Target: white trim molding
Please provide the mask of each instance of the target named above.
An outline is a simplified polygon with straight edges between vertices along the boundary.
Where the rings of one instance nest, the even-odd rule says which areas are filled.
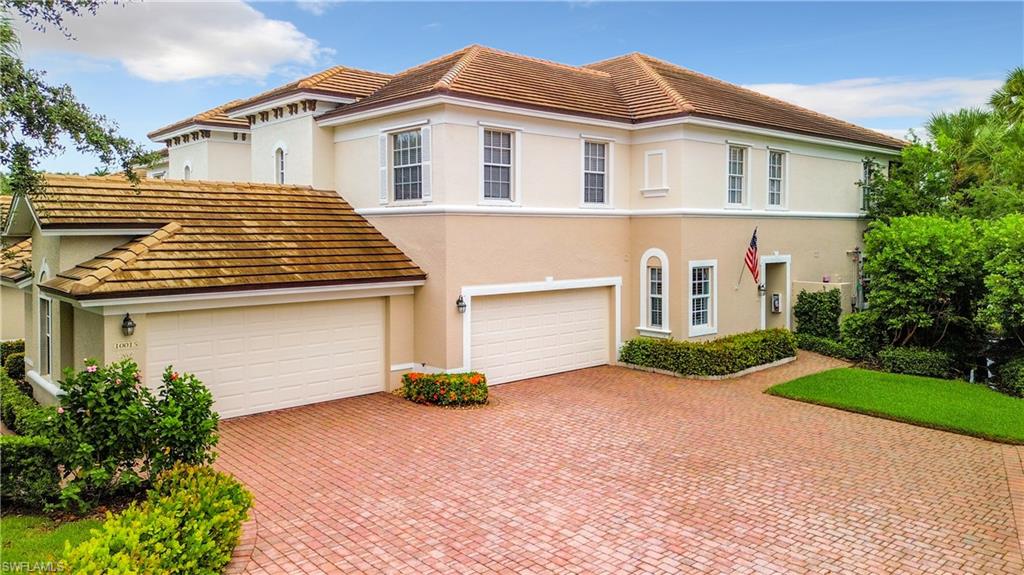
[[[669,312],[671,299],[669,259],[666,253],[659,248],[652,247],[646,250],[640,259],[639,267],[640,320],[637,331],[644,335],[655,337],[669,337],[671,333],[671,316]],[[648,261],[653,257],[657,257],[661,263],[662,273],[662,324],[660,328],[650,326],[648,311],[649,292]]]
[[[622,208],[588,209],[576,207],[566,208],[554,208],[513,206],[507,203],[497,205],[438,204],[426,205],[401,205],[356,209],[357,213],[364,216],[412,215],[504,215],[527,216],[572,217],[674,217],[683,216],[704,217],[749,218],[776,217],[800,219],[865,219],[865,214],[858,212],[821,212],[741,209],[729,208],[709,208],[621,209]]]
[[[644,156],[644,166],[643,187],[640,191],[645,198],[656,197],[663,197],[669,194],[670,188],[668,181],[668,154],[666,149],[654,149],[645,151]],[[651,181],[650,161],[653,156],[661,156],[660,185],[654,186]]]
[[[510,126],[481,121],[478,124],[478,204],[482,206],[509,206],[520,207],[522,203],[522,143],[524,130],[520,127]],[[512,164],[510,172],[511,178],[510,193],[511,197],[507,200],[498,198],[485,198],[485,188],[484,179],[485,175],[484,164],[485,131],[505,132],[511,135],[511,157]]]
[[[790,174],[791,154],[789,150],[772,146],[768,146],[766,150],[765,167],[765,209],[771,211],[784,211],[788,210],[789,202],[789,192]],[[776,206],[770,203],[771,187],[771,157],[773,153],[779,153],[783,156],[781,191],[781,204]]]
[[[550,291],[606,287],[614,287],[614,305],[615,355],[621,346],[621,298],[622,276],[558,280],[550,278],[543,281],[469,286],[462,286],[460,294],[467,306],[462,319],[463,335],[462,339],[463,351],[463,366],[451,372],[463,372],[472,370],[471,344],[472,340],[471,326],[472,318],[472,299],[478,296],[501,295],[521,293],[534,293]]]
[[[718,318],[718,266],[717,259],[708,259],[706,260],[689,260],[686,282],[687,289],[686,293],[688,337],[695,337],[717,334]],[[710,298],[711,302],[708,308],[709,325],[693,325],[693,318],[692,288],[693,270],[699,267],[710,267],[712,271],[710,279],[711,287]]]
[[[791,329],[791,298],[792,282],[791,278],[792,274],[791,265],[792,259],[792,255],[782,255],[774,254],[761,256],[759,264],[762,284],[767,287],[766,268],[766,264],[777,263],[784,263],[786,266],[786,281],[783,312],[785,315],[785,325],[786,329]],[[766,307],[767,289],[760,292],[760,329],[766,329],[767,314]]]
[[[613,186],[614,176],[614,140],[606,138],[581,135],[580,144],[579,200],[581,208],[590,209],[606,209],[614,206]],[[587,202],[585,189],[586,183],[586,145],[589,143],[603,145],[605,149],[604,189],[604,202]]]
[[[753,145],[729,140],[726,140],[725,151],[726,155],[725,164],[725,199],[724,206],[728,209],[750,209],[751,201],[750,195],[751,185],[751,164]],[[742,169],[741,179],[742,177],[741,196],[741,202],[735,203],[730,201],[730,179],[733,175],[731,172],[731,153],[734,148],[739,149],[743,151]]]
[[[315,92],[300,91],[295,93],[286,94],[278,98],[256,103],[235,110],[227,114],[230,118],[240,119],[257,112],[285,106],[291,103],[300,102],[304,100],[313,100],[338,104],[346,104],[356,102],[355,98],[339,96],[333,96]]]

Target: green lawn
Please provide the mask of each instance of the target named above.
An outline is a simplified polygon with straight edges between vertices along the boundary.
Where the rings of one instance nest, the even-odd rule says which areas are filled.
[[[58,524],[46,517],[31,515],[7,515],[0,518],[0,553],[3,563],[8,565],[27,562],[30,570],[34,564],[37,570],[42,570],[38,564],[51,562],[55,565],[62,557],[65,541],[70,541],[73,546],[89,537],[89,529],[100,527],[102,519],[90,518],[60,523]]]
[[[894,374],[851,368],[840,368],[807,376],[769,388],[766,392],[773,395],[948,431],[1014,444],[1024,444],[1024,400],[998,393],[980,385],[959,381]]]

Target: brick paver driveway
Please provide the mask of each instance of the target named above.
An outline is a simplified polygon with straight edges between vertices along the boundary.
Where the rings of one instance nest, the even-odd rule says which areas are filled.
[[[256,518],[232,568],[250,573],[637,573],[696,572],[741,573],[972,573],[1019,575],[1024,571],[1007,476],[1019,472],[1016,448],[767,396],[759,393],[770,384],[824,368],[832,361],[808,354],[792,364],[732,381],[699,383],[607,366],[491,388],[498,405],[478,410],[454,411],[411,404],[389,395],[379,394],[223,422],[219,467],[234,473],[256,494]]]

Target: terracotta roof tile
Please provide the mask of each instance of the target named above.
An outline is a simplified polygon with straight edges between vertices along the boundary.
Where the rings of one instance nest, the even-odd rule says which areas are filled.
[[[26,239],[8,246],[4,246],[0,251],[0,280],[16,283],[31,277],[31,247],[32,239]]]
[[[325,70],[275,88],[250,98],[233,102],[226,107],[228,112],[303,91],[329,95],[357,98],[366,97],[383,86],[391,79],[391,75],[341,66],[334,66]]]
[[[424,279],[423,271],[335,193],[297,186],[169,180],[144,180],[136,190],[126,180],[113,178],[48,176],[46,191],[32,201],[43,228],[86,227],[90,228],[151,226],[152,231],[66,271],[42,285],[45,289],[81,298],[143,296],[173,293],[255,289]]]
[[[190,126],[211,126],[229,129],[248,129],[248,122],[244,119],[235,119],[230,117],[225,113],[226,109],[239,103],[242,100],[235,100],[186,119],[171,124],[150,132],[147,137],[156,140],[162,135],[174,132]]]

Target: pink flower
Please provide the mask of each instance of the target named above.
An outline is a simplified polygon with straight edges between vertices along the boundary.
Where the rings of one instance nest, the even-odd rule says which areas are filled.
[[[116,378],[114,382],[116,386],[117,385],[121,385],[122,384],[122,380],[120,378]]]
[[[90,365],[86,367],[86,371],[89,373],[95,373],[98,369],[99,368],[95,365]]]
[[[136,382],[142,381],[141,380],[141,373],[139,372],[135,372],[134,374],[134,378]]]
[[[62,414],[64,413],[64,408],[62,407],[58,407],[57,409],[57,413]]]

